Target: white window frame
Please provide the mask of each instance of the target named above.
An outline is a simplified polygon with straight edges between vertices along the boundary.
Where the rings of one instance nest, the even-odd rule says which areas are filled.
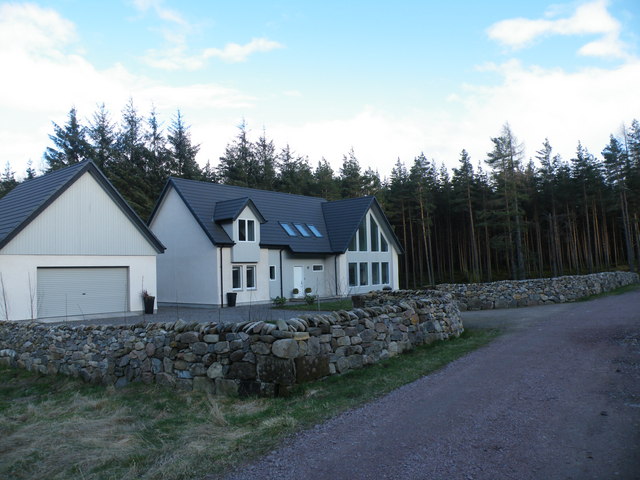
[[[277,269],[275,265],[270,265],[269,268],[269,277],[270,281],[276,281],[277,279]]]
[[[242,265],[233,265],[232,268],[232,289],[235,290],[242,290],[243,288],[243,269]],[[238,271],[238,276],[239,286],[235,286],[235,281],[234,272]]]
[[[256,290],[257,288],[257,270],[256,265],[247,265],[245,268],[245,273],[246,289],[249,290]],[[253,272],[252,273],[253,286],[250,286],[249,277],[249,272]]]
[[[255,242],[256,240],[255,224],[255,220],[251,219],[238,219],[238,242]],[[245,239],[241,239],[241,229],[242,229],[241,225],[244,226],[244,233]]]
[[[348,285],[351,287],[357,287],[358,285],[358,263],[356,262],[349,262],[348,265]],[[352,272],[352,267],[353,269],[353,279],[351,274]]]
[[[368,262],[359,262],[358,269],[358,274],[359,280],[358,285],[361,286],[365,286],[369,285],[369,266]]]
[[[320,264],[314,264],[312,267],[312,271],[316,272],[320,272],[324,271],[324,265]]]

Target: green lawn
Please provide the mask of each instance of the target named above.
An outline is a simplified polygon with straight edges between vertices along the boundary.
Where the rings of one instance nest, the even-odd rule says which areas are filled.
[[[223,473],[276,447],[286,435],[322,421],[346,409],[362,404],[432,372],[494,339],[500,332],[489,330],[472,330],[453,340],[422,347],[372,366],[312,383],[298,386],[289,398],[226,398],[174,391],[154,385],[131,385],[120,390],[89,385],[64,377],[42,377],[21,370],[0,366],[0,478],[23,479],[194,479],[209,473]]]

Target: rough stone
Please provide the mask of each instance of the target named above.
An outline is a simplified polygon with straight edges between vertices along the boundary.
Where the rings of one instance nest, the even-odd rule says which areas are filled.
[[[294,358],[298,356],[299,350],[298,341],[291,339],[281,339],[275,341],[272,345],[272,353],[276,356],[282,358],[289,359]]]

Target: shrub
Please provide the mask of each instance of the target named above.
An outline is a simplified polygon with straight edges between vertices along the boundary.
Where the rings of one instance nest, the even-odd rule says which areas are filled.
[[[287,300],[285,297],[281,296],[278,296],[272,299],[274,305],[277,306],[282,306],[286,304]]]
[[[311,305],[315,302],[317,297],[314,295],[306,294],[304,298],[305,302],[309,305]]]
[[[311,294],[312,290],[310,287],[306,287],[308,288],[305,288],[305,294]]]

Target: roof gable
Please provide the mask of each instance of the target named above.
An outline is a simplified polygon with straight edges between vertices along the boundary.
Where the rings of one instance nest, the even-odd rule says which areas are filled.
[[[22,182],[8,194],[0,200],[0,249],[5,246],[53,202],[82,176],[87,173],[93,176],[109,196],[150,243],[158,253],[164,252],[164,247],[126,202],[104,175],[91,161],[86,161]]]
[[[242,212],[247,206],[252,210],[261,223],[265,223],[266,221],[259,210],[251,199],[247,197],[243,197],[241,198],[223,201],[218,202],[215,207],[213,219],[216,222],[231,221],[235,221]]]

